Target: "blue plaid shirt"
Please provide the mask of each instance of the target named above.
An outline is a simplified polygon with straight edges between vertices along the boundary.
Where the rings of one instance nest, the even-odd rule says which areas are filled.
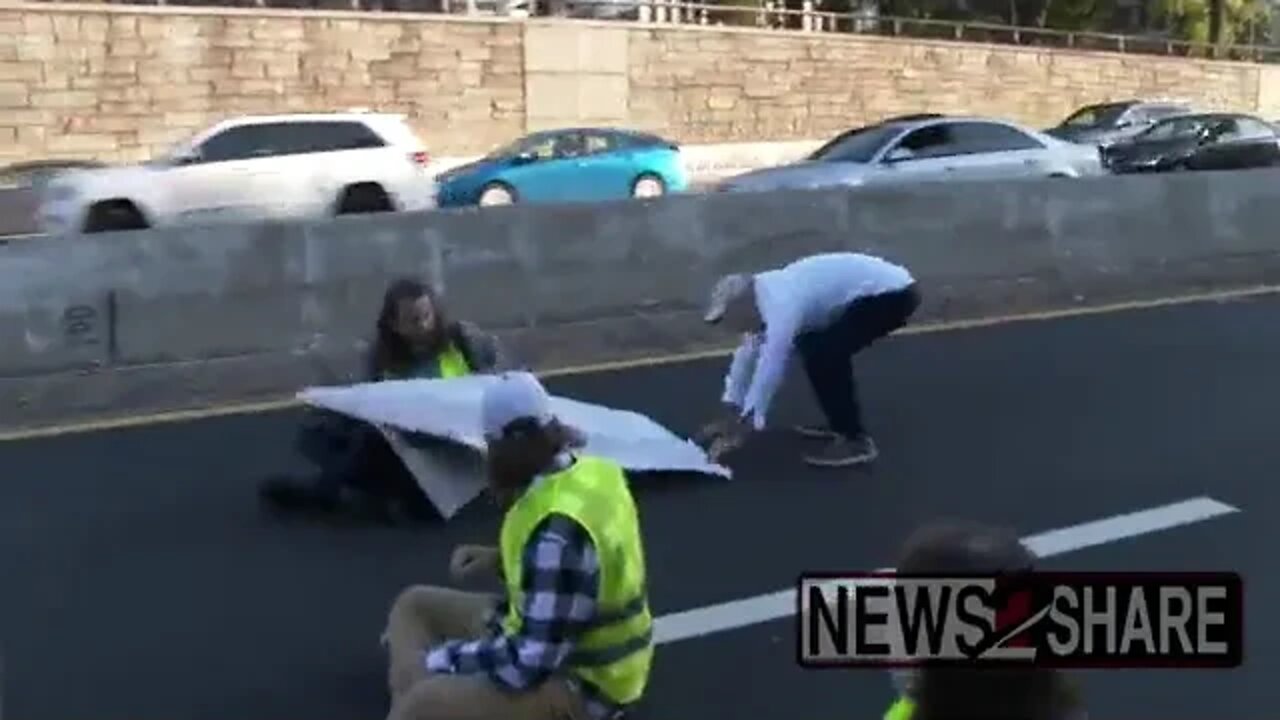
[[[498,604],[492,617],[488,636],[480,639],[450,641],[429,650],[425,656],[426,670],[436,673],[467,674],[484,673],[500,686],[516,692],[531,688],[559,673],[576,640],[588,627],[595,615],[600,579],[598,556],[589,535],[581,525],[564,515],[552,514],[536,528],[524,550],[522,626],[518,635],[507,635],[500,622],[507,610],[505,601]],[[588,712],[596,720],[617,717],[625,708],[611,702],[593,686],[566,674],[566,678],[582,698]],[[573,461],[564,457],[559,466],[566,467]]]

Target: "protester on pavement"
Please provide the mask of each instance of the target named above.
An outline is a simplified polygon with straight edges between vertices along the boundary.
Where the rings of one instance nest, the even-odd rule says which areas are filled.
[[[749,431],[764,429],[767,411],[784,375],[792,350],[797,350],[826,422],[824,427],[797,427],[802,436],[829,441],[823,450],[804,459],[817,466],[843,466],[872,461],[879,452],[863,424],[852,368],[852,356],[875,341],[904,326],[921,302],[915,280],[908,270],[879,258],[855,253],[829,253],[807,257],[780,268],[752,275],[736,274],[721,278],[714,287],[705,320],[746,335],[731,362],[722,399],[725,405],[724,416],[705,427],[700,435],[714,459],[740,445]]]
[[[410,587],[393,602],[384,638],[389,652],[390,720],[562,720],[602,720],[629,709],[644,693],[652,660],[651,617],[646,598],[646,568],[637,511],[621,468],[611,461],[579,453],[582,437],[562,424],[550,413],[550,398],[534,375],[508,372],[483,395],[481,417],[487,442],[489,491],[506,510],[496,548],[465,546],[456,549],[450,566],[457,581],[492,573],[505,583],[505,602],[480,594],[426,586]]]
[[[1078,689],[1066,676],[1055,670],[1040,668],[966,668],[927,666],[918,671],[899,672],[894,676],[900,697],[885,715],[883,720],[1087,720]],[[922,528],[908,539],[896,570],[902,574],[992,574],[1033,570],[1036,558],[1013,533],[976,524],[940,523]]]
[[[345,509],[361,509],[384,515],[397,510],[417,515],[432,511],[413,478],[377,428],[336,413],[314,411],[300,431],[297,444],[304,455],[320,466],[314,476],[300,479],[279,476],[270,478],[259,488],[264,501],[273,509],[335,511]],[[427,284],[409,277],[395,280],[386,291],[376,324],[375,336],[367,361],[366,382],[416,378],[446,378],[495,371],[507,365],[496,339],[468,323],[452,321],[436,292]]]

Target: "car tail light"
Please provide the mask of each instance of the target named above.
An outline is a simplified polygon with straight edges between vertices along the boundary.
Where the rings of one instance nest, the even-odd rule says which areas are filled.
[[[430,154],[425,151],[418,151],[410,154],[410,160],[419,167],[424,169],[430,164]]]

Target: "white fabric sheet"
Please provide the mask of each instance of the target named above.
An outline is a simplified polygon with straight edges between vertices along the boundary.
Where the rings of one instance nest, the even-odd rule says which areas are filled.
[[[379,426],[427,495],[447,519],[480,494],[485,486],[480,452],[484,446],[480,423],[480,401],[485,385],[495,379],[491,376],[477,375],[447,380],[411,380],[304,389],[298,396],[306,404],[338,412]],[[731,470],[711,462],[702,447],[679,437],[644,415],[553,396],[552,409],[561,421],[582,431],[587,439],[586,452],[612,459],[630,471],[681,471],[731,478]],[[405,433],[429,436],[426,443]]]

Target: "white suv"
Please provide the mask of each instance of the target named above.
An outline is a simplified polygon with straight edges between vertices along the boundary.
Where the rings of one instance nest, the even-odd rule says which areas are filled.
[[[352,112],[348,113],[250,116],[223,121],[181,143],[163,156],[146,164],[69,172],[58,176],[43,192],[37,216],[42,231],[52,234],[132,230],[197,223],[231,222],[260,219],[302,219],[342,214],[431,209],[435,206],[437,190],[425,148],[400,115]]]

